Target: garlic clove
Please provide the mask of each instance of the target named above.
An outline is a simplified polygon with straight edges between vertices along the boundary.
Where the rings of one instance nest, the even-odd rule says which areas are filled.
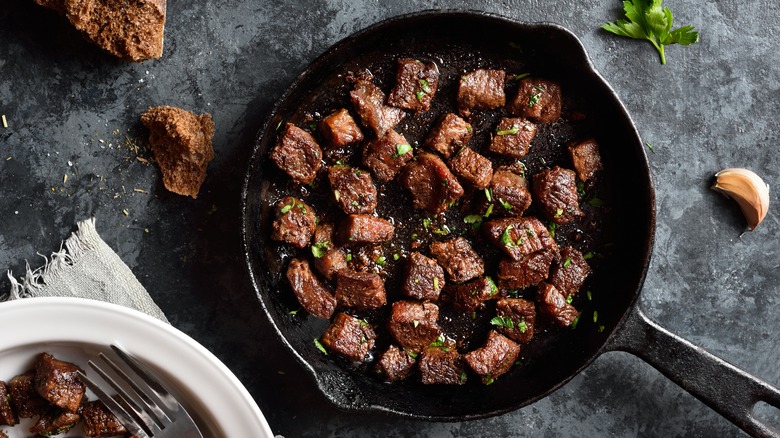
[[[741,168],[727,168],[715,174],[716,181],[712,188],[733,199],[737,202],[748,223],[748,227],[750,231],[754,230],[762,221],[765,217],[767,213],[769,205],[769,186],[757,175],[753,172],[749,170]]]

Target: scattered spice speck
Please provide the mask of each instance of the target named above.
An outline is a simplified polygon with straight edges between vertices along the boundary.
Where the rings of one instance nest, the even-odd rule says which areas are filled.
[[[8,123],[5,114],[1,115],[3,128],[7,129],[8,127]]]
[[[125,216],[129,216],[129,213],[127,209],[123,209],[122,212]]]
[[[63,179],[63,184],[67,183],[68,177],[68,175],[66,174],[64,174]]]

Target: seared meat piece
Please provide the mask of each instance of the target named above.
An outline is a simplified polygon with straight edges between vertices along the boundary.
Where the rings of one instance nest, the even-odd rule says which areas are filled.
[[[438,300],[441,291],[445,285],[444,271],[435,260],[425,256],[418,252],[412,252],[406,266],[405,277],[403,285],[403,293],[408,296],[416,299],[434,301]]]
[[[346,256],[344,250],[335,246],[333,225],[329,224],[319,224],[316,229],[314,236],[314,242],[312,248],[312,253],[314,257],[314,268],[329,280],[332,280],[335,274],[339,271],[347,267]]]
[[[539,304],[539,312],[552,320],[560,326],[567,327],[572,324],[579,314],[576,308],[566,302],[566,298],[563,293],[551,284],[542,282],[539,286],[537,294],[537,301]]]
[[[287,123],[284,131],[269,155],[270,159],[293,179],[303,184],[310,184],[314,180],[321,165],[322,151],[313,136],[306,131],[294,125]]]
[[[376,335],[368,323],[351,316],[344,313],[339,313],[335,317],[330,325],[321,337],[322,344],[330,350],[353,362],[363,361],[370,349],[374,346]]]
[[[490,186],[493,200],[499,204],[495,207],[494,211],[503,213],[512,216],[521,216],[532,203],[532,198],[527,186],[525,178],[515,173],[502,169],[497,169],[493,174]]]
[[[101,401],[91,401],[86,403],[83,407],[81,414],[83,421],[83,426],[84,434],[89,437],[110,437],[124,434],[127,432],[125,428],[119,421],[105,406]]]
[[[308,260],[293,259],[290,263],[287,270],[286,275],[294,293],[302,307],[309,313],[317,317],[325,319],[329,319],[333,312],[336,306],[336,299],[333,295],[328,286],[321,281],[311,270]]]
[[[448,113],[443,116],[439,122],[431,131],[425,141],[425,146],[440,153],[445,157],[449,158],[454,153],[468,142],[472,136],[473,130],[472,126],[467,122],[458,116],[452,113]]]
[[[557,256],[558,252],[557,245],[550,235],[548,229],[537,219],[531,216],[519,218],[512,217],[492,220],[483,224],[482,228],[485,234],[491,242],[503,250],[514,260],[522,260],[524,256],[542,250],[550,250]]]
[[[377,192],[369,172],[343,165],[329,166],[328,173],[328,177],[334,198],[341,208],[347,214],[369,214],[374,212],[377,204]]]
[[[551,250],[541,250],[523,256],[518,260],[508,259],[504,259],[500,261],[497,274],[499,285],[504,289],[522,289],[536,285],[540,282],[548,279],[551,262],[555,257],[555,253]]]
[[[418,155],[417,159],[406,166],[401,176],[401,184],[409,190],[413,197],[413,207],[423,209],[434,215],[446,210],[463,195],[464,191],[457,179],[450,171],[442,160],[434,154],[423,152]]]
[[[77,413],[66,412],[59,408],[55,407],[51,407],[44,415],[40,416],[34,425],[30,428],[30,432],[38,434],[40,436],[49,436],[63,434],[70,430],[81,420],[81,416]]]
[[[467,353],[463,356],[465,361],[473,371],[481,377],[483,384],[491,384],[495,379],[504,374],[512,367],[520,352],[520,346],[511,340],[495,331],[491,330],[486,341],[483,346],[479,348]]]
[[[435,304],[427,302],[405,301],[395,301],[392,306],[392,311],[388,323],[388,330],[400,346],[412,352],[418,353],[435,341],[442,332],[437,323],[439,308]]]
[[[351,307],[360,310],[368,310],[380,308],[387,303],[384,283],[378,274],[373,273],[353,271],[349,269],[345,269],[340,271],[336,274],[337,284],[335,297],[339,305],[345,307]]]
[[[521,116],[534,119],[540,123],[552,123],[558,120],[561,114],[561,93],[560,86],[555,82],[549,80],[536,78],[524,78],[520,83],[516,97],[512,100],[508,106],[509,111],[514,115]]]
[[[41,353],[35,363],[35,369],[34,386],[39,395],[54,405],[68,412],[76,412],[87,389],[78,376],[77,371],[82,370],[77,366],[71,363],[59,360],[47,353]]]
[[[520,298],[505,298],[497,301],[496,306],[496,316],[501,319],[502,324],[495,327],[495,329],[516,342],[523,343],[529,342],[533,338],[536,315],[535,304],[531,301]]]
[[[484,302],[498,297],[498,288],[490,277],[482,277],[464,284],[451,286],[448,290],[453,298],[453,303],[456,308],[467,312],[471,312],[484,307]]]
[[[490,152],[514,158],[522,158],[527,154],[537,130],[537,126],[526,119],[520,118],[501,118],[497,126],[495,133],[493,133],[491,142],[488,148]]]
[[[277,203],[275,207],[275,219],[272,225],[273,230],[271,238],[275,240],[288,243],[298,248],[303,248],[309,245],[316,228],[316,217],[314,209],[299,199],[289,196],[287,196]]]
[[[12,426],[18,424],[18,418],[11,406],[11,397],[8,386],[5,381],[0,381],[0,425],[7,425]]]
[[[457,155],[450,160],[450,166],[455,174],[472,185],[475,188],[481,190],[487,188],[491,181],[493,174],[491,161],[468,147],[463,147]]]
[[[584,182],[588,180],[594,176],[595,172],[599,171],[603,169],[598,145],[594,139],[589,139],[578,143],[574,143],[568,146],[568,150],[570,154],[574,167],[580,180]]]
[[[364,139],[364,135],[347,109],[341,108],[322,119],[319,125],[319,129],[322,135],[326,140],[331,148],[338,148],[360,142]]]
[[[396,345],[391,345],[381,356],[377,363],[377,371],[388,381],[396,381],[403,380],[409,377],[413,371],[417,360],[411,355],[417,353],[408,353],[400,349]]]
[[[35,416],[44,414],[48,410],[49,406],[48,401],[40,396],[35,389],[34,380],[35,371],[31,370],[23,374],[12,378],[8,385],[11,398],[11,405],[19,418],[31,418]]]
[[[377,245],[359,245],[355,248],[352,248],[351,253],[351,260],[347,263],[351,269],[361,272],[377,273],[384,267],[376,262],[382,257],[385,257],[382,247]]]
[[[387,104],[397,107],[417,111],[427,111],[430,107],[431,101],[438,87],[439,71],[435,63],[431,62],[425,62],[409,58],[402,58],[397,60],[397,70],[395,87],[391,91],[387,99]]]
[[[413,150],[411,146],[405,138],[394,130],[389,130],[384,135],[370,141],[365,146],[363,153],[363,164],[371,170],[379,181],[384,182],[392,180],[398,172],[407,162],[413,158]]]
[[[374,216],[361,214],[350,214],[341,222],[339,230],[341,241],[347,243],[380,243],[391,239],[394,234],[394,227],[392,223],[385,219]]]
[[[461,76],[460,81],[457,99],[459,111],[462,115],[467,116],[471,115],[471,110],[481,110],[498,108],[504,106],[506,98],[504,90],[505,74],[503,70],[478,69]]]
[[[399,123],[405,115],[403,110],[385,104],[385,95],[383,91],[370,81],[361,79],[356,82],[353,89],[350,93],[350,97],[353,105],[363,125],[376,133],[377,137],[382,137]]]
[[[429,347],[422,351],[419,362],[422,384],[444,384],[461,385],[466,383],[467,377],[465,364],[461,355],[457,350],[450,348]]]
[[[555,286],[560,292],[566,296],[571,296],[577,293],[588,276],[591,271],[587,262],[579,251],[569,245],[561,249],[560,256],[560,260],[552,270],[550,274],[549,282]]]
[[[461,283],[480,276],[484,274],[484,263],[482,259],[465,238],[459,237],[448,241],[442,242],[435,242],[430,245],[430,250],[439,263],[446,271],[454,283]]]
[[[550,220],[558,224],[566,224],[583,215],[579,207],[575,172],[556,166],[551,169],[540,171],[533,176],[533,190],[535,198],[541,208],[543,214]]]

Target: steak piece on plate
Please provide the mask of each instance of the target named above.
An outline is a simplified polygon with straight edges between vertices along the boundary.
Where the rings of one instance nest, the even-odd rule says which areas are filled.
[[[526,343],[530,341],[534,334],[536,315],[536,311],[535,304],[531,301],[520,298],[505,298],[497,301],[496,306],[496,316],[502,319],[502,324],[495,327],[495,329],[511,339],[519,343]]]
[[[34,386],[39,395],[54,405],[68,412],[76,413],[85,394],[86,388],[76,372],[82,370],[74,364],[59,360],[47,353],[41,353],[35,361],[35,369]]]
[[[412,252],[409,257],[406,267],[402,291],[405,295],[416,299],[434,301],[438,300],[441,291],[445,285],[444,271],[435,260],[425,256],[418,252]]]
[[[391,129],[381,136],[367,142],[363,152],[363,164],[370,169],[380,182],[386,182],[394,179],[399,170],[405,166],[413,157],[413,149],[404,136]]]
[[[34,425],[30,428],[30,432],[37,434],[37,436],[49,436],[63,434],[67,432],[71,429],[81,420],[81,416],[77,413],[67,412],[57,407],[52,406],[46,413],[40,416]]]
[[[325,331],[321,338],[321,342],[327,349],[340,355],[351,362],[357,362],[365,360],[367,354],[374,346],[376,335],[368,323],[364,321],[343,313],[338,313],[334,318],[332,323]]]
[[[336,307],[336,299],[328,286],[321,281],[312,271],[308,261],[304,259],[293,259],[290,263],[286,272],[286,276],[298,301],[305,311],[314,316],[325,319],[329,319]]]
[[[84,434],[89,437],[109,437],[121,435],[127,432],[125,428],[119,421],[105,406],[101,401],[89,401],[84,405],[81,413],[82,417]]]
[[[329,147],[334,149],[361,142],[364,138],[364,135],[347,109],[341,108],[322,119],[319,125],[319,131],[326,140]]]
[[[409,377],[414,370],[416,364],[415,353],[409,353],[401,349],[394,345],[390,345],[390,347],[382,354],[377,363],[377,370],[383,376],[385,380],[393,382],[403,380]]]
[[[462,196],[464,191],[457,179],[438,156],[427,152],[423,152],[418,155],[416,160],[406,166],[401,177],[401,184],[411,192],[413,199],[413,207],[422,209],[433,215],[443,212]]]
[[[545,226],[537,219],[531,216],[518,218],[514,217],[495,219],[483,224],[482,229],[489,241],[501,249],[514,260],[522,260],[524,256],[528,255],[541,250],[549,250],[558,255],[558,247]]]
[[[490,185],[493,175],[492,164],[490,160],[468,147],[463,147],[454,158],[450,159],[450,166],[455,174],[475,188],[481,190],[486,188]]]
[[[369,214],[374,212],[377,204],[377,192],[369,172],[356,168],[344,165],[337,165],[328,167],[328,177],[334,198],[345,214]]]
[[[371,81],[363,79],[356,80],[353,90],[350,93],[351,101],[364,127],[371,129],[378,137],[384,136],[388,131],[393,129],[404,117],[405,113],[402,109],[393,107],[385,104],[386,97],[383,91]]]
[[[533,191],[537,202],[541,208],[543,214],[550,220],[558,224],[566,224],[584,215],[579,207],[575,173],[571,170],[562,168],[557,165],[552,168],[540,171],[533,176]]]
[[[498,297],[498,289],[496,285],[490,277],[482,277],[467,283],[451,286],[448,290],[453,299],[453,303],[456,308],[467,312],[471,312],[483,308],[485,302]]]
[[[0,381],[0,425],[7,425],[12,426],[18,424],[18,418],[11,405],[11,398],[8,385],[4,381]]]
[[[520,118],[501,118],[492,137],[488,150],[493,153],[514,158],[523,158],[528,152],[537,130],[537,126],[526,119]]]
[[[575,170],[580,180],[584,182],[592,178],[596,172],[603,169],[598,145],[594,139],[589,139],[576,143],[572,143],[568,148]]]
[[[553,321],[560,326],[567,327],[572,324],[579,314],[576,308],[567,302],[564,294],[551,284],[542,282],[539,286],[537,294],[537,301],[539,304],[540,313]]]
[[[471,125],[460,117],[452,113],[447,113],[440,119],[438,123],[430,132],[425,141],[425,146],[439,153],[448,158],[467,143],[471,138],[473,133],[473,129]]]
[[[421,375],[422,384],[441,384],[460,385],[465,384],[467,380],[466,367],[462,356],[456,349],[448,347],[443,348],[437,347],[429,347],[423,350],[419,360],[419,368]]]
[[[469,116],[473,110],[485,110],[498,108],[504,106],[506,99],[504,90],[505,76],[505,71],[501,70],[478,69],[461,76],[459,86],[457,99],[460,115]]]
[[[437,90],[439,78],[439,70],[434,62],[425,62],[409,58],[400,58],[397,62],[396,82],[387,99],[387,104],[392,106],[415,111],[426,111],[430,109],[431,102]]]
[[[437,339],[442,332],[437,323],[439,312],[438,306],[430,302],[402,301],[397,301],[392,305],[392,309],[388,324],[388,330],[401,347],[415,353],[422,351]]]
[[[483,346],[467,353],[463,356],[465,361],[473,371],[481,377],[483,384],[491,384],[495,379],[504,374],[512,367],[518,356],[520,351],[520,346],[515,342],[491,329]]]
[[[474,278],[484,275],[484,261],[464,237],[458,237],[448,241],[442,242],[435,242],[430,245],[430,250],[439,263],[446,271],[454,283],[462,283]]]
[[[569,245],[561,249],[559,262],[551,269],[549,281],[553,285],[566,296],[573,296],[578,292],[591,271],[587,262],[579,251]]]
[[[521,216],[532,203],[532,198],[527,186],[527,182],[523,176],[517,174],[501,168],[498,168],[493,174],[490,182],[491,196],[495,203],[500,204],[495,207],[494,212],[502,213],[509,216]]]
[[[392,239],[394,232],[394,226],[390,221],[376,216],[361,214],[350,214],[341,222],[339,230],[339,237],[343,243],[381,243]]]
[[[333,224],[322,223],[317,226],[312,247],[312,253],[314,257],[314,268],[327,279],[332,280],[337,272],[347,267],[346,255],[343,249],[335,246]]]
[[[48,409],[50,405],[47,400],[40,396],[35,389],[34,380],[35,371],[31,370],[23,374],[13,377],[8,385],[11,398],[11,405],[19,418],[31,418],[45,413]]]
[[[497,276],[499,284],[503,289],[522,289],[536,285],[548,278],[551,264],[556,254],[551,250],[540,250],[530,254],[522,255],[519,260],[514,260],[510,258],[502,259],[499,263]]]
[[[283,171],[296,181],[302,184],[309,184],[313,182],[321,165],[322,151],[313,136],[308,132],[288,122],[281,136],[269,154],[269,158]]]
[[[308,246],[316,229],[316,223],[317,221],[314,209],[299,199],[289,196],[287,196],[277,203],[275,207],[275,219],[272,225],[272,233],[271,238],[274,240],[288,243],[298,248],[304,248]]]
[[[379,275],[375,273],[361,272],[348,269],[340,270],[336,275],[337,283],[335,298],[340,306],[354,308],[360,310],[368,310],[377,309],[385,305],[387,301],[385,287],[384,283]]]
[[[560,86],[556,82],[544,79],[528,77],[521,80],[517,94],[513,100],[509,103],[508,108],[511,114],[533,119],[541,123],[552,123],[560,119],[562,103]]]

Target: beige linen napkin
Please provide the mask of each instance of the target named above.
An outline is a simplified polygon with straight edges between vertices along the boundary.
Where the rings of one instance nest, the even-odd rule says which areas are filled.
[[[94,217],[77,223],[78,230],[69,237],[59,251],[54,253],[44,266],[31,271],[28,264],[26,274],[18,281],[9,270],[8,275],[11,282],[11,291],[5,298],[9,300],[32,297],[78,297],[98,300],[125,306],[145,313],[167,322],[166,317],[128,267],[110,247],[101,239],[96,230]]]

